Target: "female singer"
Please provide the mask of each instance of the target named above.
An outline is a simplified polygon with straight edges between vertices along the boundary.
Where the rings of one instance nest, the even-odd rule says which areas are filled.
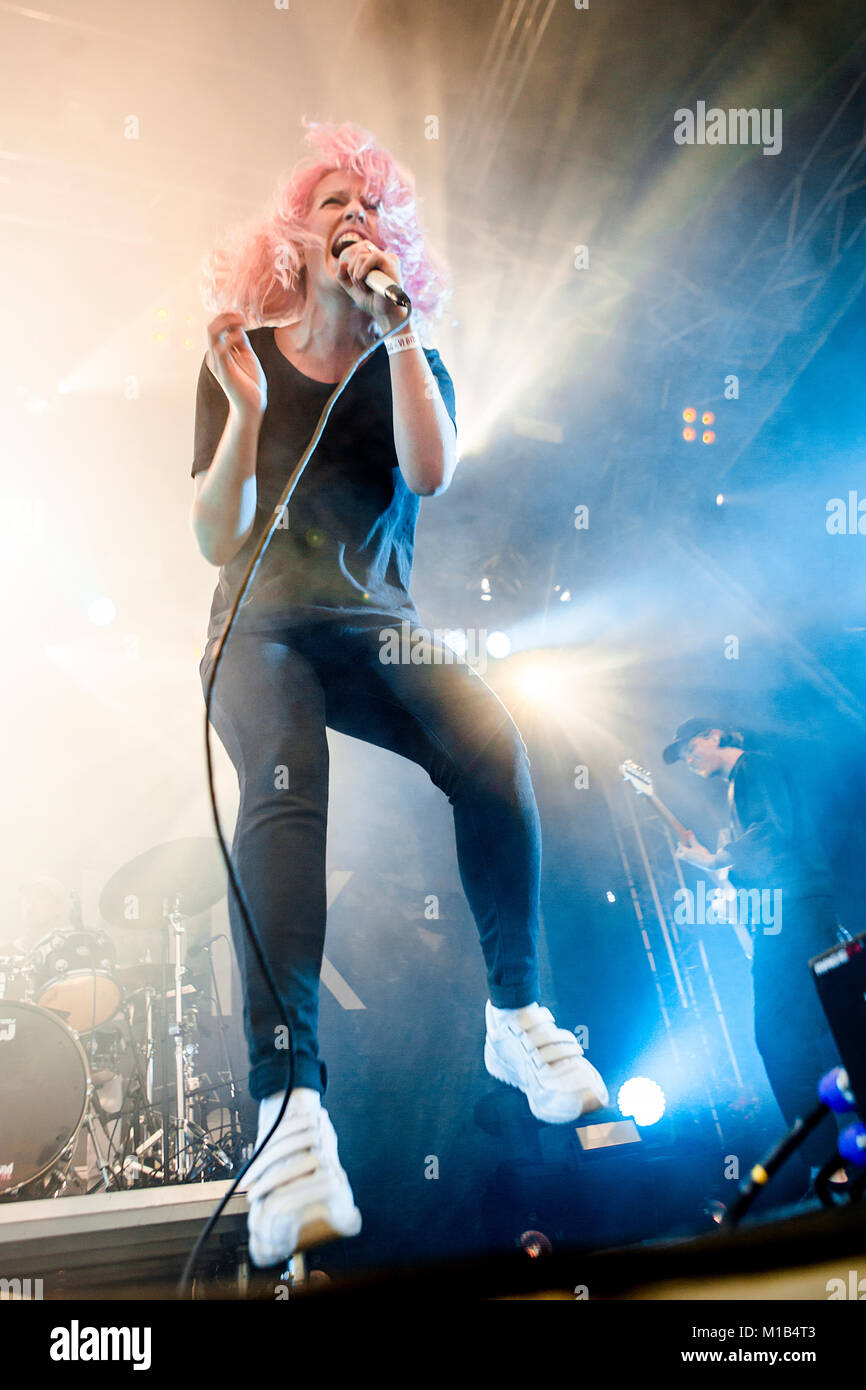
[[[459,867],[489,976],[484,1059],[488,1073],[523,1090],[537,1118],[562,1123],[608,1103],[604,1083],[577,1043],[538,1002],[539,821],[525,749],[506,708],[468,665],[440,651],[422,626],[409,591],[418,498],[442,495],[455,472],[454,387],[437,351],[422,346],[414,329],[440,314],[448,293],[445,269],[421,234],[413,178],[365,131],[353,125],[305,124],[313,154],[294,167],[263,219],[237,233],[205,262],[209,347],[200,371],[196,407],[192,525],[202,555],[220,570],[200,672],[204,683],[246,564],[335,385],[362,351],[405,318],[405,312],[366,287],[365,276],[377,267],[406,289],[414,308],[410,330],[376,349],[342,394],[267,551],[224,649],[213,693],[212,722],[237,772],[241,793],[232,858],[291,1025],[294,1065],[292,1094],[280,1125],[248,1174],[250,1249],[255,1263],[268,1266],[325,1239],[358,1233],[360,1219],[322,1100],[328,1078],[317,1040],[318,989],[326,922],[325,852],[328,791],[328,727],[392,750],[420,764],[452,804]],[[272,1128],[288,1082],[289,1057],[277,1008],[245,937],[245,927],[232,893],[229,916],[243,979],[251,1093],[259,1102],[259,1141]],[[406,622],[427,650],[426,663],[382,661],[383,636]]]

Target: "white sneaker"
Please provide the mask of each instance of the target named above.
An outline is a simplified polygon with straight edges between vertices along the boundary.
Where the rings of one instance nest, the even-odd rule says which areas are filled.
[[[250,1256],[257,1266],[270,1266],[287,1259],[297,1252],[339,1237],[357,1235],[361,1228],[361,1219],[346,1175],[339,1162],[337,1138],[318,1091],[308,1088],[293,1089],[286,1111],[273,1137],[243,1178],[250,1208],[248,1222]],[[260,1103],[257,1145],[266,1136],[279,1112],[284,1092],[271,1095]]]
[[[488,999],[485,1012],[487,1029],[484,1053],[485,1067],[490,1075],[523,1091],[535,1118],[551,1123],[563,1123],[575,1120],[583,1114],[608,1106],[608,1092],[600,1073],[590,1064],[573,1034],[557,1027],[550,1010],[536,1003],[517,1010],[497,1010]]]

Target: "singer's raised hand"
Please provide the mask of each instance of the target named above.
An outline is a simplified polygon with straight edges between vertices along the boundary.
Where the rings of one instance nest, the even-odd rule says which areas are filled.
[[[398,257],[384,251],[368,240],[363,240],[346,247],[339,256],[337,276],[338,281],[352,300],[362,309],[373,317],[383,333],[404,320],[406,312],[365,285],[365,278],[372,269],[380,269],[398,284],[402,283],[402,273]]]
[[[237,411],[243,415],[262,416],[267,404],[267,381],[259,359],[252,348],[243,327],[245,317],[238,311],[227,311],[215,317],[207,327],[208,341],[207,364]]]

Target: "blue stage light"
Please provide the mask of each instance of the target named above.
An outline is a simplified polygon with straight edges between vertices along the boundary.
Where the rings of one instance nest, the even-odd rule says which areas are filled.
[[[637,1125],[645,1127],[655,1124],[661,1119],[665,1111],[665,1098],[664,1093],[657,1083],[647,1077],[632,1077],[620,1087],[617,1097],[617,1104],[623,1116],[632,1117]]]

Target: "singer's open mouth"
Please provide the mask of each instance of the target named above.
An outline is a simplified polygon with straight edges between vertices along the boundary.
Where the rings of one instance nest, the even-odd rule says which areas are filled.
[[[337,259],[344,248],[350,245],[368,239],[353,231],[345,231],[337,238],[332,247],[332,255]]]

